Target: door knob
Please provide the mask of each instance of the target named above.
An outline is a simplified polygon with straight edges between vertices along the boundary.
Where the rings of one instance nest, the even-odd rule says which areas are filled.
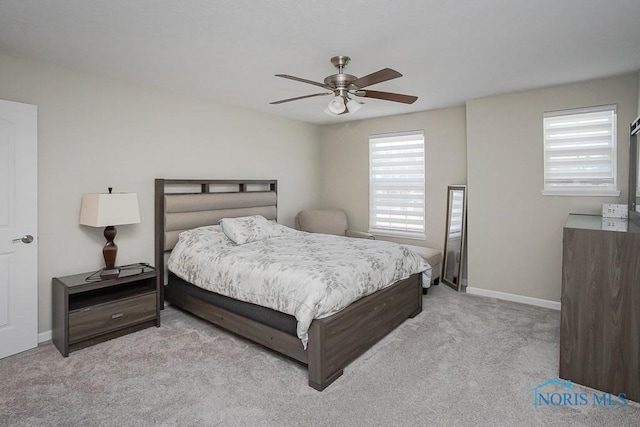
[[[21,238],[13,239],[12,242],[18,242],[20,241],[26,244],[32,243],[34,239],[32,235],[28,235],[28,234]]]

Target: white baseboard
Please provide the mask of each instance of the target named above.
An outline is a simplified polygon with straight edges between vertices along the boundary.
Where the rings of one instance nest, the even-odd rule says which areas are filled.
[[[510,301],[557,310],[561,310],[561,306],[560,302],[553,301],[507,293],[479,288],[467,287],[466,291],[468,294],[488,297]]]
[[[51,330],[40,333],[38,333],[38,344],[40,344],[44,342],[52,340],[52,332]]]
[[[466,290],[467,294],[489,297],[531,305],[558,310],[560,310],[561,306],[559,302],[552,301],[502,292],[483,289],[481,288],[467,287]],[[50,330],[38,334],[38,344],[52,340],[52,331]]]

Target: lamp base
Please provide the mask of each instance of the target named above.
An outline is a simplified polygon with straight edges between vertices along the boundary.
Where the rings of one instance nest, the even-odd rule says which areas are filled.
[[[100,277],[103,279],[115,278],[119,277],[120,270],[118,268],[114,268],[112,269],[103,269],[100,273]]]
[[[107,241],[103,249],[103,253],[105,264],[105,268],[101,271],[100,276],[102,278],[111,278],[118,277],[119,273],[119,269],[115,267],[115,262],[118,248],[114,241],[113,241],[116,235],[116,228],[113,226],[107,226],[104,231],[104,235]]]

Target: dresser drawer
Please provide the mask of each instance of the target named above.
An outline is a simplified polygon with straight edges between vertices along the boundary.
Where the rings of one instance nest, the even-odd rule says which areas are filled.
[[[69,342],[75,342],[86,338],[115,330],[135,324],[156,318],[156,301],[157,295],[155,291],[151,293],[116,301],[100,305],[92,306],[76,310],[69,313]]]

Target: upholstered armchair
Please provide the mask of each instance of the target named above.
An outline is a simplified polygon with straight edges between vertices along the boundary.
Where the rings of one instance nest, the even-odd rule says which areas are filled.
[[[348,229],[347,217],[345,211],[340,209],[332,209],[330,210],[304,210],[299,212],[295,219],[297,229],[303,231],[314,233],[331,234],[335,235],[359,238],[374,239],[373,235],[369,233],[358,231]]]

